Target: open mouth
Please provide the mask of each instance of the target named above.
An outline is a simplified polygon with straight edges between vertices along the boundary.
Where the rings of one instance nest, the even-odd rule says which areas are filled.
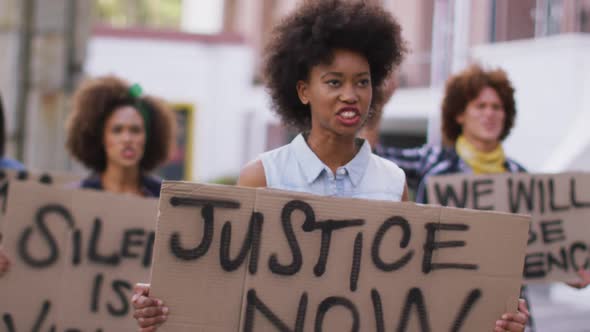
[[[360,121],[361,120],[360,111],[356,108],[350,107],[349,107],[341,109],[337,114],[337,117],[340,123],[347,126],[353,126],[357,125]]]
[[[124,148],[122,152],[122,156],[127,159],[130,159],[135,158],[136,154],[135,150],[131,148]]]

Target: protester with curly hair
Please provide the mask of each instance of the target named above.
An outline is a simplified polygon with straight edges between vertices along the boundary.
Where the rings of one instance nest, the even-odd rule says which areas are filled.
[[[521,172],[526,171],[520,164],[506,156],[502,147],[502,142],[509,134],[515,122],[516,106],[513,87],[505,72],[501,69],[487,70],[478,65],[473,65],[448,79],[442,106],[442,124],[443,146],[428,145],[415,149],[403,149],[376,147],[377,154],[395,162],[405,171],[409,186],[416,191],[416,202],[427,203],[426,180],[431,176],[458,173],[468,173],[483,174],[507,172]]]
[[[73,99],[73,111],[68,122],[68,133],[66,146],[72,156],[94,172],[79,184],[81,188],[89,188],[117,193],[126,193],[149,197],[159,197],[161,181],[148,173],[167,160],[173,138],[175,122],[172,112],[162,100],[149,95],[143,95],[139,85],[131,85],[123,80],[113,76],[106,76],[87,81],[76,92]]]
[[[381,88],[383,82],[401,61],[406,50],[397,21],[380,7],[365,2],[332,1],[309,1],[288,17],[275,29],[273,38],[266,50],[265,75],[274,110],[281,118],[283,123],[293,126],[301,132],[290,144],[265,153],[244,167],[237,185],[253,187],[266,187],[305,192],[327,196],[350,197],[398,201],[407,199],[405,176],[398,166],[373,154],[368,143],[356,137],[373,109],[380,105],[383,95]],[[149,285],[137,284],[132,301],[140,331],[154,331],[166,320],[169,310],[160,300],[149,296]],[[526,320],[526,313],[510,314],[505,323],[521,326]],[[508,331],[522,331],[522,329],[511,329],[511,325],[506,325]]]
[[[500,69],[486,70],[478,65],[472,65],[448,79],[442,105],[442,132],[444,141],[442,146],[427,145],[414,149],[404,149],[377,147],[376,152],[383,157],[395,162],[405,171],[410,188],[415,190],[417,203],[427,203],[426,182],[430,176],[461,173],[488,174],[510,172],[526,172],[523,166],[506,156],[502,147],[502,141],[510,134],[515,122],[516,112],[515,91],[505,71]],[[582,270],[578,271],[580,281],[568,284],[575,288],[583,288],[590,284],[590,271]],[[526,287],[523,287],[522,297],[526,298]],[[532,330],[532,317],[528,323]]]

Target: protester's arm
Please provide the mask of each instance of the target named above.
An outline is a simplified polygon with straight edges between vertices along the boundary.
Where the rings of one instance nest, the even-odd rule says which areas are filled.
[[[261,160],[257,159],[250,162],[242,168],[239,177],[237,184],[238,186],[251,187],[265,187],[267,186],[265,174],[263,165]]]
[[[11,264],[10,260],[3,250],[1,246],[0,249],[0,277],[9,270]]]
[[[526,301],[523,299],[519,299],[518,309],[516,313],[506,313],[502,315],[500,319],[496,321],[496,325],[493,332],[524,332],[528,320],[530,315],[529,310],[528,312]]]
[[[409,201],[408,187],[406,183],[404,186],[404,190],[402,196],[402,202],[406,202]]]

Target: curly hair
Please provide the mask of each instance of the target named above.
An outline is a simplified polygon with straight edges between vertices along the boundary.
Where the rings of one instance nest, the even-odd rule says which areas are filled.
[[[334,49],[344,49],[360,53],[366,58],[369,64],[373,91],[371,109],[380,104],[383,97],[381,86],[384,80],[396,66],[400,64],[407,50],[406,44],[401,35],[401,28],[398,22],[382,7],[361,2],[351,2],[339,0],[307,1],[293,13],[284,19],[273,31],[272,36],[265,50],[264,76],[266,80],[267,89],[271,97],[273,111],[277,113],[284,124],[294,127],[304,132],[310,128],[311,116],[310,107],[301,103],[296,90],[297,81],[307,81],[311,68],[319,64],[331,63]]]
[[[160,99],[149,95],[143,95],[136,98],[130,94],[131,85],[125,81],[114,76],[106,76],[85,81],[73,96],[73,110],[68,119],[66,146],[71,155],[91,170],[100,173],[106,169],[107,160],[103,141],[104,127],[107,120],[116,109],[123,106],[132,106],[136,108],[141,105],[148,115],[149,121],[149,133],[146,137],[144,153],[139,165],[142,171],[149,172],[167,160],[174,136],[176,124],[173,113],[166,103]]]
[[[456,120],[457,116],[464,112],[469,102],[477,98],[484,88],[490,87],[496,91],[502,103],[505,113],[505,117],[503,130],[500,136],[500,140],[504,140],[509,134],[514,124],[516,113],[516,105],[514,97],[514,89],[505,71],[498,69],[486,71],[480,65],[473,65],[448,79],[446,85],[445,94],[442,105],[442,130],[446,145],[453,145],[462,132],[462,127]]]

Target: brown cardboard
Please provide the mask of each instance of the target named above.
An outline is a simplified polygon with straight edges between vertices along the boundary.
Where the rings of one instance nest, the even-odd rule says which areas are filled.
[[[0,170],[0,236],[2,229],[2,221],[6,206],[9,181],[33,182],[60,186],[69,185],[75,183],[82,178],[77,174],[61,172],[41,172],[19,171],[7,169]]]
[[[149,264],[143,265],[144,260],[150,262],[149,238],[153,236],[157,207],[157,200],[139,198],[96,191],[87,191],[59,188],[28,182],[10,182],[6,216],[4,249],[14,262],[10,272],[0,279],[0,313],[12,317],[17,332],[30,330],[40,315],[40,310],[45,302],[50,303],[48,314],[44,317],[41,330],[48,330],[54,325],[58,330],[77,329],[83,331],[132,331],[137,329],[129,302],[134,282],[149,281]],[[32,231],[31,239],[26,246],[34,257],[49,257],[50,251],[48,237],[44,237],[37,220],[43,220],[55,242],[59,255],[55,263],[47,266],[33,267],[24,260],[18,248],[27,229]],[[114,255],[119,258],[119,264],[109,264],[104,258]],[[43,219],[38,219],[37,215],[42,208],[49,208]],[[75,234],[80,232],[80,251],[76,250]],[[102,225],[101,232],[93,232],[96,220]],[[124,233],[133,244],[129,247],[124,246]],[[71,224],[66,221],[64,215],[71,215]],[[95,247],[90,244],[95,233]],[[0,330],[8,329],[2,321]],[[102,282],[96,283],[97,277],[102,278]]]
[[[320,321],[324,331],[350,331],[353,321],[350,309],[340,304],[345,302],[358,310],[358,331],[378,331],[374,303],[381,303],[384,330],[427,331],[450,331],[469,294],[475,298],[460,327],[464,331],[490,330],[503,312],[515,310],[521,282],[521,276],[529,219],[525,216],[380,201],[334,198],[265,189],[256,189],[171,182],[166,182],[162,189],[152,276],[152,295],[163,300],[170,309],[169,321],[160,327],[164,331],[312,331]],[[189,200],[227,200],[240,203],[240,208],[215,210],[213,241],[207,253],[191,262],[181,259],[170,250],[170,235],[175,232],[182,234],[184,247],[195,247],[202,238],[203,220],[200,215],[202,208],[182,208],[169,204],[174,197]],[[220,263],[220,238],[223,224],[229,221],[239,232],[232,232],[231,257],[235,258],[244,240],[253,214],[263,217],[259,252],[255,271],[250,271],[252,250],[236,271],[224,271]],[[452,263],[477,265],[475,269],[451,268],[424,270],[425,244],[442,241],[465,241],[465,246],[432,249],[432,264]],[[322,231],[328,224],[347,227],[332,230],[326,263],[318,265],[323,237]],[[414,304],[405,316],[404,308],[410,295],[414,298],[423,295],[426,316],[420,316]],[[295,257],[284,228],[292,227],[301,255],[301,265]],[[381,269],[374,261],[388,265],[411,253],[411,258],[398,266]],[[428,229],[446,228],[449,223],[462,230],[434,230],[431,241],[427,243]],[[376,246],[379,257],[374,257],[373,247],[377,233],[383,234],[380,246]],[[400,247],[404,232],[407,228],[411,234],[405,247]],[[330,303],[336,304],[321,316],[318,310]],[[421,328],[420,317],[424,318],[428,327]],[[359,271],[356,283],[352,282],[354,271]],[[194,216],[199,220],[198,228],[194,228]],[[390,221],[390,229],[382,226]],[[361,248],[357,255],[354,248]]]
[[[535,174],[522,174],[475,175],[457,175],[433,177],[428,180],[428,192],[429,202],[436,204],[473,208],[528,214],[532,216],[531,232],[525,261],[524,278],[528,282],[574,281],[578,279],[572,261],[579,267],[590,267],[589,251],[590,225],[587,220],[590,215],[590,173]],[[457,194],[458,200],[452,199],[445,203],[444,195],[450,188]],[[521,195],[517,196],[519,187]]]

